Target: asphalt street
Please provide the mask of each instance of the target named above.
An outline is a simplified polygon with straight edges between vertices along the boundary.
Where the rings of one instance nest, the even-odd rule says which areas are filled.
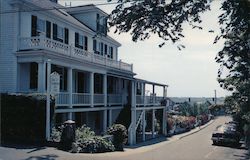
[[[227,147],[221,146],[216,146],[212,145],[211,136],[213,131],[217,126],[226,122],[230,121],[230,117],[219,117],[213,121],[213,122],[202,129],[195,132],[190,132],[194,134],[183,134],[188,136],[184,136],[179,135],[163,141],[159,143],[135,148],[129,148],[124,151],[126,152],[119,152],[96,154],[73,154],[61,151],[51,147],[43,147],[39,148],[29,147],[0,147],[0,160],[43,160],[47,159],[52,160],[58,159],[69,160],[131,160],[250,160],[248,152],[244,147],[236,148]]]

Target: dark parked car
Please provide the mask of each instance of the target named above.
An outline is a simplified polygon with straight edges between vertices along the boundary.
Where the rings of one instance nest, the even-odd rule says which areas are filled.
[[[240,138],[240,134],[237,130],[237,127],[234,125],[230,124],[226,124],[224,125],[218,126],[214,132],[213,131],[212,138],[213,144],[220,144],[239,145]]]

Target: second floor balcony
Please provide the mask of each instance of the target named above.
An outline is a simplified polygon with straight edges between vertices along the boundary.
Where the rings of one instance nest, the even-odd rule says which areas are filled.
[[[46,50],[56,52],[60,54],[78,59],[81,59],[92,63],[101,65],[125,71],[132,72],[133,72],[133,65],[120,61],[115,60],[101,55],[95,54],[94,52],[86,51],[82,49],[72,46],[74,45],[69,45],[50,39],[40,36],[42,37],[20,37],[19,40],[19,50]]]

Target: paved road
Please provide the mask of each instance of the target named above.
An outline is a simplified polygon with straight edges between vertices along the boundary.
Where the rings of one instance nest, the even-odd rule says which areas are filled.
[[[43,160],[47,159],[52,160],[56,159],[71,160],[123,160],[250,160],[246,150],[242,148],[234,148],[218,146],[213,146],[211,139],[211,134],[215,127],[226,122],[231,119],[228,117],[220,117],[212,123],[203,129],[198,132],[180,139],[179,140],[180,135],[174,137],[167,141],[162,142],[158,144],[154,145],[147,146],[134,149],[128,149],[124,152],[118,152],[99,154],[73,154],[65,152],[60,151],[53,148],[9,148],[0,147],[0,160],[15,160],[19,159],[24,160]]]

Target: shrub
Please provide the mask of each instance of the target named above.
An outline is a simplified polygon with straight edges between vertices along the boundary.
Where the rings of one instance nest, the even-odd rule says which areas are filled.
[[[115,150],[114,145],[109,141],[99,136],[95,136],[95,135],[94,131],[90,131],[92,130],[88,127],[86,127],[85,125],[81,127],[76,129],[76,140],[72,145],[72,152],[75,153],[97,153],[110,152]]]
[[[55,128],[57,127],[53,127],[51,133],[51,138],[53,142],[60,142],[62,134],[62,132],[61,127]]]
[[[123,145],[126,143],[127,139],[127,131],[126,127],[120,124],[115,124],[111,126],[108,130],[108,134],[113,135],[113,143],[115,147],[116,150],[123,151]]]
[[[85,126],[87,125],[83,125],[82,127],[76,129],[76,133],[75,131],[76,136],[75,137],[76,141],[86,138],[92,137],[95,136],[95,132],[93,131],[88,127]]]

